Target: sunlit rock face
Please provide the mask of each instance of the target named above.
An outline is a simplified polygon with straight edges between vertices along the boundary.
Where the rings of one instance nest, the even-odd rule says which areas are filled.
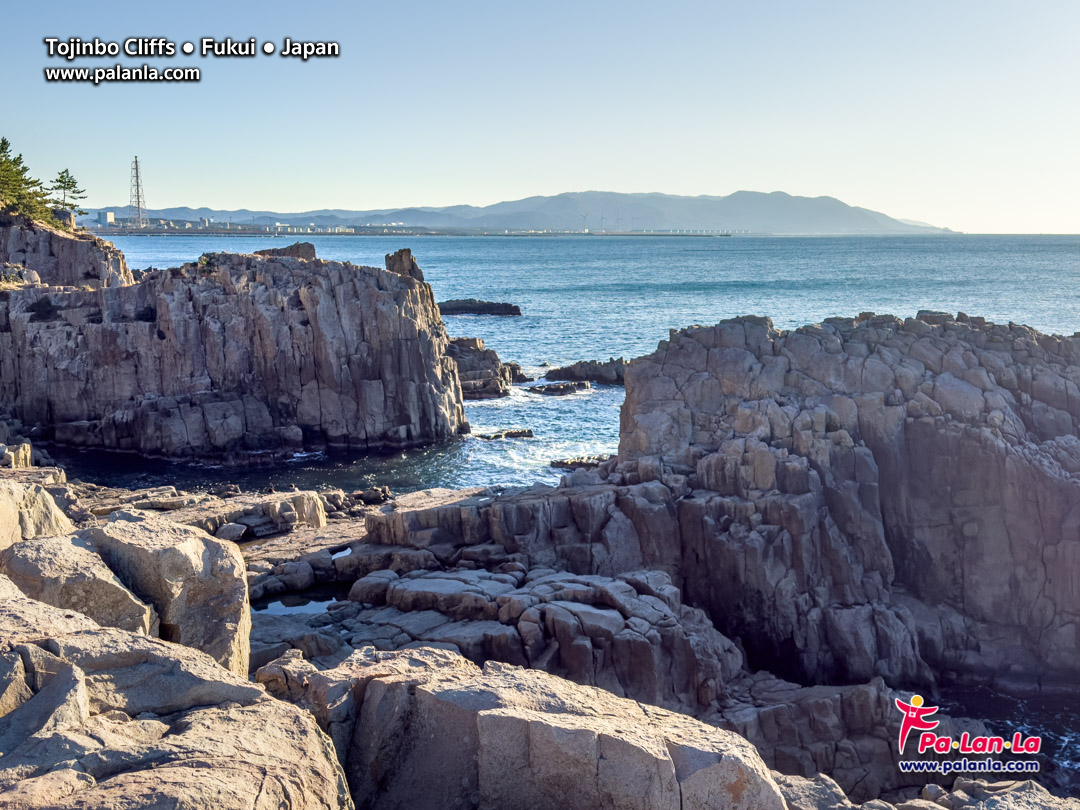
[[[133,283],[133,276],[126,264],[123,254],[110,243],[86,233],[60,230],[19,218],[2,218],[0,222],[0,263],[18,266],[33,272],[45,285],[84,288],[114,287]]]
[[[241,460],[255,454],[279,454],[330,446],[375,450],[421,445],[451,438],[465,425],[456,368],[445,354],[447,338],[430,290],[413,259],[387,258],[400,272],[299,258],[208,254],[196,263],[151,273],[137,285],[78,291],[26,287],[5,292],[0,303],[0,403],[29,425],[42,425],[62,444],[132,451],[166,457]]]

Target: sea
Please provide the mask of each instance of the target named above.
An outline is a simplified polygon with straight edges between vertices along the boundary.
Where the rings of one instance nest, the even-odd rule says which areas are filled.
[[[531,376],[541,377],[545,369],[584,359],[630,358],[652,352],[675,329],[747,314],[769,316],[778,328],[788,329],[829,318],[871,312],[913,317],[921,309],[969,313],[995,321],[1023,323],[1044,332],[1071,335],[1080,330],[1080,236],[1005,236],[949,235],[882,237],[629,236],[584,234],[553,236],[306,236],[322,258],[383,267],[384,255],[403,247],[411,248],[438,300],[473,298],[518,304],[522,317],[452,316],[444,318],[450,336],[480,337],[506,361],[518,361]],[[510,486],[557,482],[560,474],[550,461],[574,456],[611,454],[617,450],[622,387],[602,386],[566,397],[537,396],[521,386],[507,398],[465,404],[474,434],[443,445],[382,456],[312,456],[264,468],[242,470],[142,461],[123,455],[55,450],[71,477],[130,487],[172,484],[189,489],[229,482],[251,489],[294,484],[302,488],[389,486],[396,494],[429,487]],[[1043,775],[1075,795],[1080,794],[1080,707],[1073,701],[1019,699],[988,690],[955,690],[940,697],[954,712],[989,718],[1002,732],[1012,728],[1044,734],[1051,773]],[[172,267],[215,251],[245,252],[290,244],[296,238],[150,235],[114,237],[132,269]],[[531,428],[535,438],[486,441],[476,436],[514,428]],[[287,612],[298,607],[283,603],[262,608]]]
[[[450,336],[479,337],[505,361],[518,361],[530,376],[541,377],[545,369],[585,359],[631,358],[649,353],[675,329],[747,314],[769,316],[778,328],[788,329],[834,316],[854,316],[866,311],[911,316],[921,309],[964,312],[998,321],[1024,323],[1045,332],[1072,334],[1080,329],[1080,236],[984,236],[950,235],[883,237],[626,236],[584,235],[550,236],[306,236],[322,258],[382,267],[385,255],[403,247],[411,248],[438,300],[473,298],[518,304],[522,317],[450,316],[444,318]],[[473,435],[438,446],[376,457],[357,455],[304,457],[273,468],[244,471],[145,462],[95,453],[59,453],[71,474],[124,486],[170,483],[195,487],[228,480],[246,486],[294,483],[302,487],[334,486],[351,489],[385,484],[397,493],[430,487],[511,486],[558,482],[551,460],[616,452],[623,388],[596,385],[592,390],[564,397],[539,396],[517,387],[510,397],[465,404]],[[173,267],[215,251],[247,252],[290,244],[295,238],[150,235],[114,237],[132,269]],[[532,429],[535,438],[487,441],[477,436],[514,428]]]

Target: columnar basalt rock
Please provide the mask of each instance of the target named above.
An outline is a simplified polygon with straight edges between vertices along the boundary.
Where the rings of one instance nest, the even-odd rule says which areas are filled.
[[[84,292],[26,288],[0,293],[0,401],[26,423],[50,430],[57,442],[171,457],[236,460],[330,446],[372,450],[420,445],[448,439],[463,429],[465,424],[455,364],[445,354],[447,340],[431,291],[412,259],[394,259],[402,273],[317,260],[208,253],[196,263],[151,273],[138,285]]]
[[[766,318],[745,318],[674,333],[654,354],[629,364],[619,457],[592,470],[574,470],[558,488],[534,488],[493,497],[464,493],[369,517],[371,535],[402,546],[460,547],[491,542],[526,557],[528,564],[610,576],[644,566],[668,572],[688,604],[704,608],[722,632],[743,642],[751,664],[807,683],[859,683],[878,675],[894,686],[929,684],[934,670],[948,678],[992,680],[1013,689],[1068,688],[1080,670],[1080,590],[1074,587],[1080,552],[1075,513],[1080,512],[1080,387],[1080,338],[1060,338],[971,318],[922,313],[914,320],[870,315],[779,333]]]
[[[486,348],[483,340],[478,338],[452,338],[447,348],[447,355],[453,359],[456,364],[464,398],[471,400],[496,398],[508,396],[514,381],[514,369],[511,365],[502,363],[498,355],[494,350]]]
[[[132,284],[134,280],[121,252],[111,244],[89,234],[57,229],[18,218],[0,220],[0,264],[7,263],[21,266],[36,273],[41,282],[51,286],[84,288],[113,287]]]
[[[776,488],[804,487],[807,467],[822,488],[817,499],[863,575],[844,588],[907,589],[913,596],[893,616],[917,630],[922,655],[953,677],[994,678],[1014,688],[1075,684],[1080,665],[1080,589],[1075,588],[1080,551],[1076,514],[1080,512],[1080,337],[1048,336],[1015,324],[995,325],[978,318],[923,312],[907,320],[867,314],[780,333],[767,319],[744,318],[673,333],[656,354],[633,361],[627,372],[627,398],[622,417],[620,462],[695,474],[697,487],[736,475],[766,485],[775,466]],[[847,629],[880,632],[884,624],[871,604]],[[836,544],[830,541],[816,555],[832,561]],[[711,530],[722,544],[731,536],[722,526]],[[726,460],[742,448],[742,455],[732,468]]]

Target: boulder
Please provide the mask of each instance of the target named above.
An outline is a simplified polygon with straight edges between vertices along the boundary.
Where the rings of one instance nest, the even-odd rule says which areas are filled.
[[[57,506],[50,494],[40,484],[26,483],[0,478],[0,552],[21,540],[44,535],[58,535],[71,532],[74,528],[71,522]]]
[[[739,737],[676,714],[618,698],[602,690],[575,685],[541,672],[500,664],[480,668],[445,650],[415,649],[393,653],[359,651],[332,671],[312,672],[291,657],[262,669],[257,677],[272,693],[310,708],[320,724],[335,740],[356,804],[373,808],[412,806],[480,806],[548,809],[565,806],[571,796],[573,808],[734,808],[761,810],[785,808],[779,789],[753,748]]]
[[[24,539],[0,553],[0,569],[26,596],[58,608],[76,610],[104,626],[115,627],[132,632],[157,636],[159,631],[157,611],[131,592],[105,564],[85,535],[39,537]]]
[[[7,596],[0,600],[0,674],[9,663],[8,691],[0,693],[0,800],[3,807],[99,809],[156,806],[192,808],[250,808],[287,806],[301,810],[344,810],[352,806],[332,745],[308,713],[266,695],[263,689],[223,670],[207,655],[188,648],[115,629],[105,629],[75,612],[58,610],[23,596]],[[15,699],[4,704],[14,685],[19,691]],[[0,593],[6,580],[0,576]]]
[[[158,611],[161,637],[206,652],[227,669],[239,675],[247,675],[251,621],[243,558],[234,544],[216,539],[196,528],[176,524],[149,512],[115,512],[107,522],[81,533],[126,587]]]

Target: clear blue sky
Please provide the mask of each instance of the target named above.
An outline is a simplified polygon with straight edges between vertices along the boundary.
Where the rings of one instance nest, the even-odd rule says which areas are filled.
[[[680,194],[725,194],[741,189],[835,196],[847,202],[970,232],[1080,232],[1080,2],[597,2],[197,2],[4,2],[0,40],[4,69],[0,127],[40,176],[69,166],[89,192],[88,205],[126,204],[131,155],[141,155],[150,207],[182,205],[290,211],[490,202],[573,190],[656,191]],[[178,44],[205,36],[266,40],[337,40],[341,57],[307,62],[267,55],[249,59],[123,57],[123,65],[199,66],[204,78],[191,85],[50,84],[43,79],[44,66],[105,66],[118,60],[49,60],[42,41],[45,36],[115,39],[163,35]]]

